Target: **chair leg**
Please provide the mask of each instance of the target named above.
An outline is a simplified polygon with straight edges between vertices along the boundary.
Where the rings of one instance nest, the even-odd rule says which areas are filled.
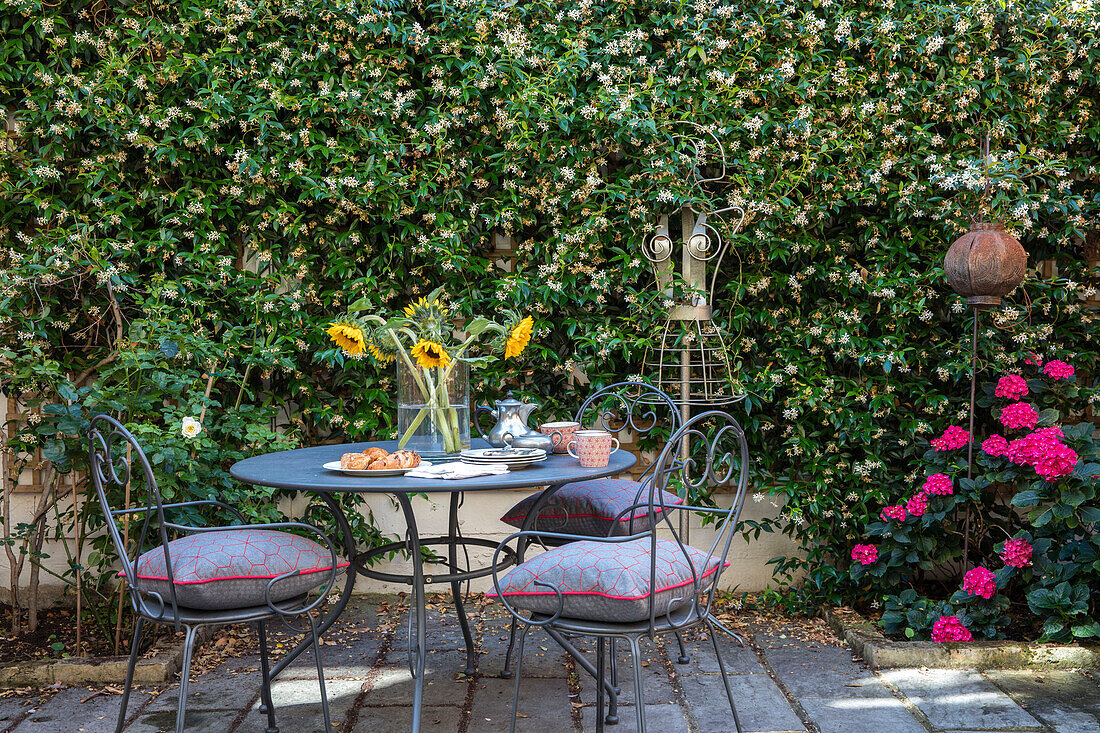
[[[176,724],[176,733],[184,733],[187,697],[189,688],[189,681],[195,638],[197,627],[185,625],[185,631],[184,654],[182,664],[179,697]]]
[[[516,721],[518,713],[518,705],[522,673],[522,668],[525,639],[530,626],[525,623],[519,635],[518,655],[516,665],[514,691],[511,720],[509,729],[510,733],[515,733]]]
[[[604,681],[605,663],[607,640],[602,636],[597,638],[596,683],[595,728],[596,733],[603,733],[604,729],[604,700],[605,696]]]
[[[326,731],[332,731],[332,724],[331,720],[322,661],[320,654],[316,620],[311,612],[308,615],[313,641],[313,650],[316,663],[321,698],[322,708]]]
[[[635,707],[638,733],[646,733],[644,697],[640,648],[638,637],[631,636],[627,639],[629,644],[632,658],[634,685]]]
[[[257,621],[257,627],[260,650],[261,672],[261,706],[260,711],[267,714],[268,722],[264,733],[278,733],[275,717],[274,707],[270,687],[270,668],[265,625],[263,621]]]
[[[610,683],[617,695],[621,692],[618,682],[617,656],[616,651],[616,639],[612,637],[609,639],[610,655]]]
[[[683,665],[689,664],[690,660],[687,654],[684,642],[680,632],[675,632],[675,637],[677,641],[680,655],[677,661],[678,664]]]
[[[608,639],[608,643],[610,658],[609,662],[610,678],[610,685],[614,693],[610,696],[610,700],[607,713],[604,719],[607,725],[617,725],[620,721],[617,713],[618,707],[618,695],[622,693],[618,683],[618,672],[616,646],[616,639],[612,637]]]
[[[131,650],[121,703],[121,707],[115,733],[121,733],[124,726],[136,663],[140,652],[140,646],[145,618],[137,615],[131,646]]]
[[[508,678],[512,676],[511,665],[512,654],[515,646],[517,635],[517,627],[518,623],[517,619],[513,617],[510,628],[509,641],[504,662],[504,666],[500,674],[501,678]]]
[[[735,706],[729,681],[725,666],[721,654],[717,639],[717,629],[710,625],[708,629],[711,638],[726,693],[737,732],[744,733],[740,723]]]

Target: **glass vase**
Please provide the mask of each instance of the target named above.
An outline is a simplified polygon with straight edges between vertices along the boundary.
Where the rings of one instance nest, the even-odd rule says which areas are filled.
[[[470,447],[470,405],[468,364],[454,360],[448,367],[421,368],[413,361],[407,364],[403,358],[397,358],[398,397],[397,434],[400,449],[413,450],[426,459],[453,458]]]

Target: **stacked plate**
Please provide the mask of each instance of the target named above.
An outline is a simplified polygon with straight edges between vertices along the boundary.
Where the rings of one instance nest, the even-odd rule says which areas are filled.
[[[486,465],[505,465],[511,470],[519,470],[540,462],[547,460],[546,450],[531,448],[507,448],[470,449],[462,452],[461,460],[466,463]]]

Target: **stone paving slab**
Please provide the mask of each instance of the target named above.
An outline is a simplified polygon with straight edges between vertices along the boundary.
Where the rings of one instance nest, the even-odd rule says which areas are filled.
[[[749,674],[730,677],[730,683],[739,719],[745,732],[804,731],[805,727],[775,683],[766,675]],[[681,682],[690,709],[698,723],[700,730],[710,733],[734,733],[735,727],[720,675],[685,675]]]
[[[1023,729],[1044,730],[1039,722],[978,672],[961,670],[925,669],[899,669],[882,671],[881,676],[896,687],[925,714],[934,727],[944,730],[971,730]]]
[[[520,733],[546,733],[551,730],[565,733],[572,729],[571,714],[575,697],[571,697],[568,684],[564,679],[524,679],[521,684],[516,731]],[[477,682],[469,722],[469,731],[508,731],[514,686],[514,680],[488,678]]]
[[[1093,676],[1071,672],[1012,672],[902,669],[875,673],[824,638],[799,637],[790,624],[774,629],[760,624],[739,627],[750,644],[746,649],[723,633],[718,638],[744,729],[752,733],[938,733],[950,731],[1029,731],[1047,733],[1100,733],[1100,688]],[[354,600],[321,649],[336,732],[402,733],[410,728],[413,684],[407,668],[407,600],[377,596]],[[458,624],[436,598],[431,620],[429,656],[423,722],[424,733],[495,733],[508,730],[514,680],[499,678],[507,642],[508,618],[498,606],[471,601],[471,622],[478,651],[477,674],[467,678]],[[735,730],[709,636],[693,632],[685,635],[689,664],[676,664],[679,654],[674,637],[643,643],[644,701],[650,733],[731,733]],[[594,683],[539,629],[528,633],[517,730],[523,733],[592,733],[595,724]],[[209,648],[199,654],[207,671],[193,674],[187,724],[189,733],[248,733],[265,729],[265,718],[257,709],[260,682],[258,654],[244,631],[230,656],[219,664]],[[0,733],[57,733],[113,731],[120,697],[98,687],[39,691],[40,697],[0,699]],[[315,668],[307,652],[273,684],[278,723],[283,733],[316,733],[323,728]],[[178,685],[135,689],[127,733],[157,733],[174,728]],[[620,724],[607,733],[636,731],[630,655],[622,642],[619,646]],[[279,656],[297,640],[285,632],[272,634],[273,658]],[[591,655],[596,644],[580,639],[576,645]]]
[[[51,733],[55,731],[81,731],[85,733],[113,733],[117,720],[120,700],[119,696],[108,694],[95,694],[100,691],[98,687],[73,686],[60,692],[36,712],[24,719],[17,729],[22,733]],[[145,703],[149,695],[136,689],[131,696],[131,711],[136,711]],[[72,714],[73,710],[79,710],[79,717]]]
[[[909,711],[900,700],[893,697],[862,696],[848,699],[818,698],[799,699],[800,704],[821,733],[926,733],[926,729]]]
[[[765,649],[764,656],[792,695],[798,698],[814,698],[893,697],[892,692],[866,667],[853,661],[850,650],[838,648],[792,649]]]
[[[1097,733],[1100,729],[1100,685],[1092,678],[1080,673],[1059,670],[1043,671],[989,670],[984,675],[998,687],[1008,693],[1016,701],[1024,704],[1033,716],[1052,726],[1057,733]]]

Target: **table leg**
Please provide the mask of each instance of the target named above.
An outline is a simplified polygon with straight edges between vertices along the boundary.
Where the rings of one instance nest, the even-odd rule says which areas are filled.
[[[465,674],[472,676],[475,672],[475,664],[476,654],[467,616],[464,608],[462,588],[462,582],[451,582],[451,588],[456,612],[465,643],[467,655]],[[449,556],[451,571],[457,572],[457,557],[458,547],[455,541],[458,536],[458,510],[461,503],[462,496],[461,492],[454,492],[451,496],[450,505],[449,536],[452,541],[449,547]]]
[[[395,494],[404,513],[407,524],[408,540],[408,549],[413,569],[412,583],[414,605],[410,612],[409,667],[415,683],[413,703],[411,732],[416,733],[420,731],[426,661],[426,614],[425,581],[421,548],[414,511],[409,497],[404,491]],[[415,624],[415,640],[413,627]]]
[[[340,539],[345,557],[351,565],[345,569],[346,578],[343,590],[335,607],[323,617],[315,629],[318,637],[332,626],[345,609],[351,597],[357,574],[354,565],[356,550],[352,529],[338,502],[332,494],[325,492],[319,494],[333,516],[341,535]],[[313,638],[308,636],[291,650],[271,669],[270,679],[274,679],[303,652],[313,646]]]

